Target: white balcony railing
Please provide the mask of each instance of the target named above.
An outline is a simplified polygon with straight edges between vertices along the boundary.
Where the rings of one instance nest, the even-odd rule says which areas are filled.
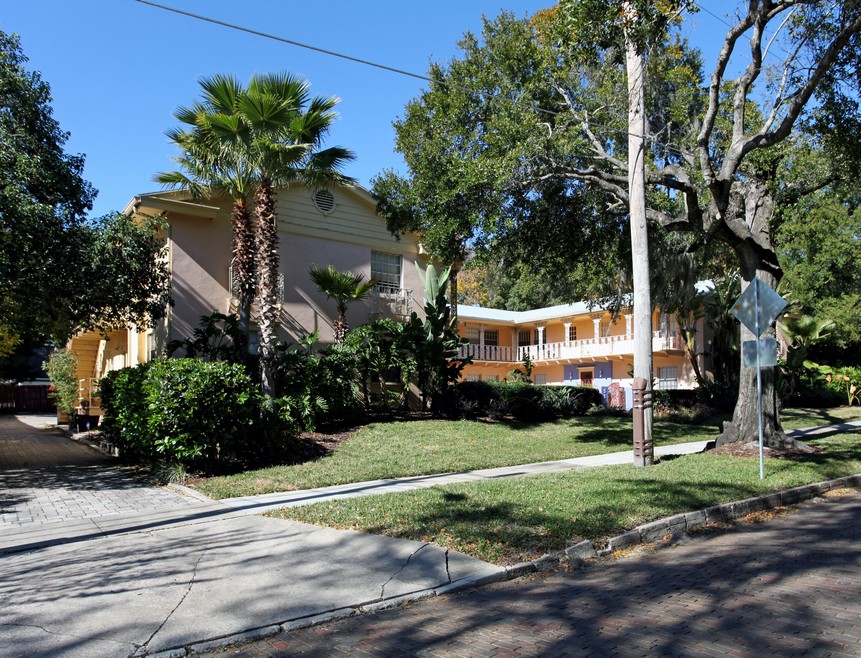
[[[404,319],[408,318],[411,314],[413,310],[413,304],[412,291],[408,289],[404,289],[381,285],[377,285],[373,290],[369,299],[371,307],[371,312],[373,317],[394,317]]]
[[[518,361],[516,348],[508,346],[485,346],[470,344],[461,348],[458,357],[463,358],[468,357],[475,361],[512,362]]]
[[[468,345],[460,349],[459,358],[469,357],[476,361],[508,362],[512,363],[521,362],[528,356],[531,361],[536,362],[559,360],[588,359],[601,357],[628,356],[633,354],[633,336],[629,334],[569,341],[517,347]],[[683,344],[680,336],[657,331],[653,335],[652,351],[681,350]]]

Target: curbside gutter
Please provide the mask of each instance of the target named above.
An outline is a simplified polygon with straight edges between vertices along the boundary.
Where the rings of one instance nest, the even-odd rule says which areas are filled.
[[[681,513],[645,524],[609,539],[605,547],[597,549],[591,540],[585,540],[565,549],[565,554],[573,568],[583,567],[588,560],[606,556],[620,549],[661,540],[670,535],[682,535],[710,523],[730,521],[754,512],[795,504],[820,496],[832,490],[844,488],[861,489],[861,473],[750,498],[709,507],[696,511]],[[517,578],[528,574],[552,569],[559,564],[561,556],[545,555],[534,560],[520,563],[484,576],[466,578],[441,586],[334,610],[312,616],[284,621],[280,623],[154,653],[136,654],[156,658],[182,658],[220,649],[229,645],[257,640],[274,635],[364,614],[369,614],[453,592]]]

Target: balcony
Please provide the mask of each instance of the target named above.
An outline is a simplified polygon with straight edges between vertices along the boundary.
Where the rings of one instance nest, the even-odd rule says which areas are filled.
[[[571,361],[600,358],[608,359],[614,357],[620,358],[633,355],[634,344],[632,334],[569,341],[517,347],[477,345],[471,344],[461,348],[458,355],[461,359],[468,357],[475,361],[517,363],[522,361],[528,356],[532,362],[561,361]],[[652,348],[654,352],[683,351],[682,337],[676,334],[657,331],[653,333]]]
[[[369,297],[372,318],[391,317],[404,320],[410,317],[413,310],[413,299],[411,290],[382,285],[374,286],[374,288]]]

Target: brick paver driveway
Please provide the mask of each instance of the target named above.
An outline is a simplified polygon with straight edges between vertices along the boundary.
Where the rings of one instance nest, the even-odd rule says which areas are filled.
[[[0,532],[22,530],[46,524],[134,512],[151,511],[184,507],[198,502],[167,489],[149,486],[129,469],[119,467],[114,460],[54,432],[40,429],[35,417],[26,418],[26,423],[13,416],[0,416]]]
[[[810,501],[790,516],[713,535],[701,535],[655,553],[592,566],[580,572],[544,574],[416,603],[408,607],[321,625],[209,655],[271,656],[691,656],[861,656],[861,494],[856,492],[844,496]]]

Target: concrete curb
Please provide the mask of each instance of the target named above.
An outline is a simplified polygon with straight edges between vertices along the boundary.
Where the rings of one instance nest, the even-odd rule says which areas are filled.
[[[572,567],[582,567],[588,560],[609,555],[619,549],[660,540],[669,535],[681,535],[713,522],[723,522],[742,517],[750,513],[799,503],[822,495],[831,490],[843,488],[861,489],[861,473],[723,504],[691,512],[682,513],[647,523],[608,540],[606,547],[597,550],[591,540],[584,540],[566,549],[565,553]],[[182,658],[223,648],[229,645],[256,640],[274,635],[364,614],[369,614],[434,597],[488,584],[510,580],[532,573],[553,568],[560,562],[559,557],[546,555],[534,560],[517,564],[484,576],[467,578],[440,586],[390,598],[337,609],[308,617],[284,621],[280,623],[252,629],[239,633],[207,640],[154,653],[134,654],[151,658]]]
[[[846,488],[861,489],[861,473],[828,481],[811,484],[755,497],[708,507],[701,510],[678,514],[641,525],[631,530],[611,538],[607,542],[606,547],[597,549],[591,540],[585,540],[564,550],[572,566],[581,566],[589,559],[606,556],[618,550],[645,543],[659,541],[669,536],[678,536],[697,529],[709,523],[724,522],[743,517],[751,513],[783,506],[793,505],[822,495],[833,489]]]

